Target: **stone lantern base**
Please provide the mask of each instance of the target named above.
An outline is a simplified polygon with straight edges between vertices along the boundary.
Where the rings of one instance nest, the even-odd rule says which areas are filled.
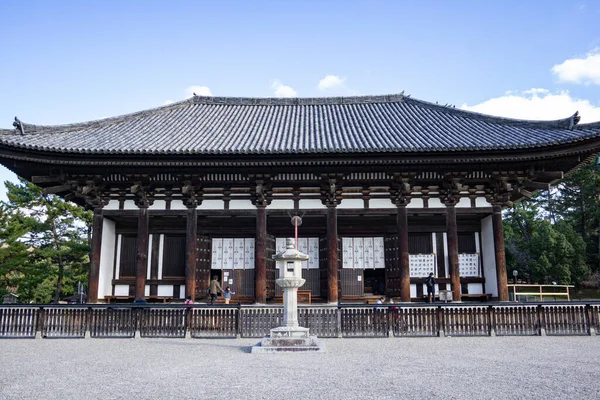
[[[316,336],[309,336],[309,328],[299,327],[288,327],[282,326],[270,330],[270,335],[263,338],[261,342],[252,347],[251,353],[297,352],[304,351],[317,352],[325,352],[325,345],[318,340]]]

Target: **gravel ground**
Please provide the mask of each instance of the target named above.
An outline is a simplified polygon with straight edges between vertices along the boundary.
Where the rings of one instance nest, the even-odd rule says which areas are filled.
[[[249,354],[249,347],[258,342],[254,339],[227,340],[133,339],[88,339],[0,340],[0,399],[289,399],[302,398],[311,399],[512,399],[533,398],[598,399],[600,395],[600,337],[529,337],[455,338],[335,339],[324,340],[328,352],[324,354]],[[283,382],[293,375],[294,382]]]

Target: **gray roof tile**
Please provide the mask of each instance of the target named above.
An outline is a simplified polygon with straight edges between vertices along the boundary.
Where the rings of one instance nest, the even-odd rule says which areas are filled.
[[[41,126],[22,123],[16,119],[14,130],[0,130],[0,145],[64,153],[189,154],[248,154],[398,152],[464,151],[530,148],[573,142],[600,136],[600,123],[576,125],[578,119],[577,115],[557,121],[530,121],[501,118],[456,109],[414,99],[401,95],[337,98],[296,98],[292,99],[196,97],[167,106],[103,120],[60,126]]]

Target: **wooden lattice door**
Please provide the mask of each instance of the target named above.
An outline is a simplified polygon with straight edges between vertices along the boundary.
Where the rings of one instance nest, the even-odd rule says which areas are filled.
[[[398,246],[399,240],[398,236],[394,235],[395,236],[389,236],[384,239],[385,269],[386,290],[386,294],[390,296],[400,296],[400,281],[399,258],[399,250]]]
[[[197,298],[202,298],[207,296],[207,292],[210,283],[211,261],[212,240],[209,236],[197,235],[197,248],[196,271],[195,277],[196,281],[196,292],[195,294]]]
[[[265,256],[266,262],[266,269],[267,299],[271,299],[275,297],[275,281],[277,277],[277,271],[275,267],[275,261],[273,257],[276,252],[276,241],[274,236],[270,235],[266,235],[266,252]]]

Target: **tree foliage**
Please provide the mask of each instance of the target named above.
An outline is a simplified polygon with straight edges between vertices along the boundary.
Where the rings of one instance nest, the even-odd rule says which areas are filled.
[[[600,204],[599,199],[600,175],[590,163],[582,167],[566,178],[556,183],[550,190],[538,192],[532,199],[517,203],[505,213],[504,224],[508,271],[517,270],[521,276],[532,282],[542,283],[579,284],[587,279],[592,272],[598,272],[598,227],[600,220]]]
[[[8,201],[1,206],[2,216],[0,220],[0,239],[2,243],[0,254],[3,262],[0,271],[0,277],[3,277],[2,290],[6,291],[11,290],[20,296],[20,301],[31,301],[45,303],[52,301],[57,302],[63,297],[75,293],[78,281],[87,282],[87,274],[89,263],[89,238],[92,214],[76,205],[65,201],[57,196],[45,194],[42,189],[31,183],[22,180],[17,184],[6,182]]]

